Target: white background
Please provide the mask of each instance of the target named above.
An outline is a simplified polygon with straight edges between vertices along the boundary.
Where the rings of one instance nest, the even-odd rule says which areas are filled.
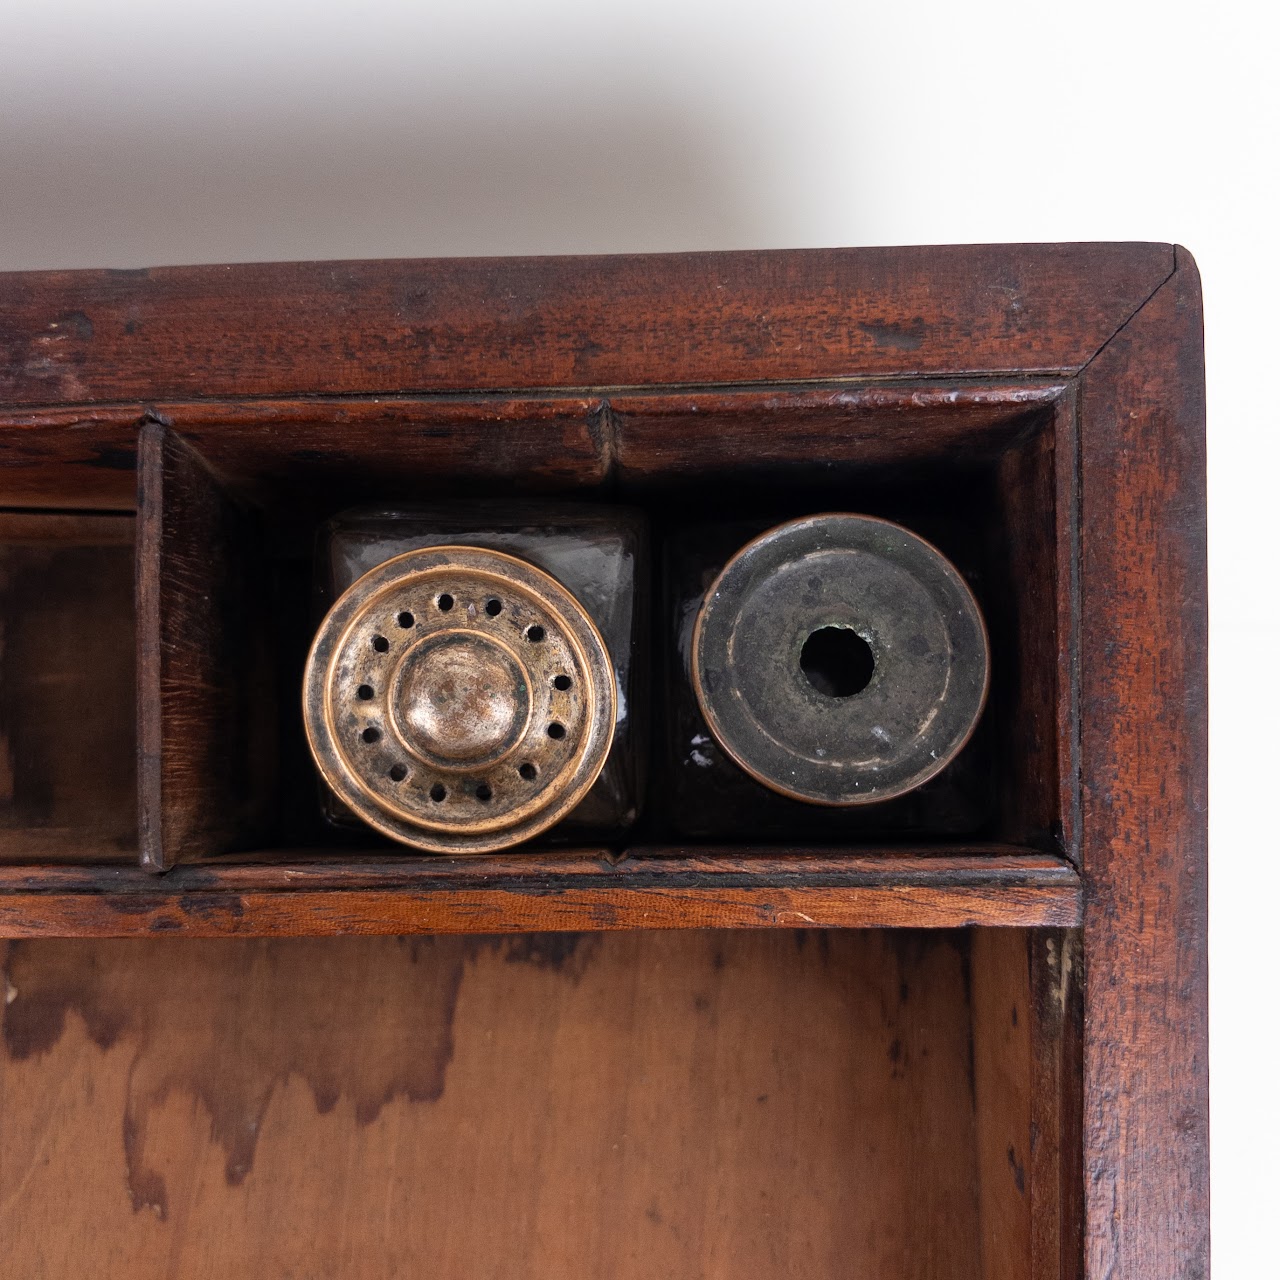
[[[1213,737],[1211,895],[1213,1202],[1216,1275],[1227,1278],[1275,1274],[1270,1232],[1279,1195],[1274,962],[1280,883],[1275,794],[1280,790],[1280,588],[1275,531],[1280,446],[1277,425],[1277,48],[1269,5],[1232,3],[1002,3],[647,0],[449,3],[119,0],[115,3],[0,0],[0,269],[320,258],[1104,239],[1173,240],[1191,248],[1204,276],[1209,397]]]

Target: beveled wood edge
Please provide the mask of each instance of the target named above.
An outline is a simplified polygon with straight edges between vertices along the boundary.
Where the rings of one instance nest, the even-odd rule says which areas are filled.
[[[330,864],[247,861],[180,864],[161,878],[134,867],[0,867],[0,937],[122,937],[158,934],[263,937],[308,935],[585,931],[638,928],[1075,927],[1083,916],[1082,883],[1062,858],[1029,852],[827,854],[787,853],[741,856],[703,850],[696,856],[638,856],[615,861],[604,849],[550,857],[501,856],[479,859],[350,859]]]
[[[672,405],[671,397],[698,399],[720,413],[752,408],[763,395],[779,413],[827,406],[876,410],[1032,411],[1052,406],[1072,384],[1077,370],[1006,370],[992,371],[764,378],[750,381],[558,384],[542,387],[457,389],[395,393],[346,392],[337,394],[248,396],[229,394],[207,398],[159,397],[86,402],[0,403],[0,430],[15,432],[66,428],[141,429],[149,423],[172,428],[181,436],[193,428],[215,432],[222,427],[260,427],[302,424],[341,416],[342,425],[352,425],[351,412],[369,417],[449,415],[465,421],[487,423],[520,414],[589,413],[604,399],[621,415],[689,411],[686,405]],[[113,457],[111,469],[126,469],[123,459]]]
[[[179,865],[162,877],[125,865],[60,867],[14,864],[0,866],[0,937],[132,937],[176,932],[195,937],[285,937],[356,933],[463,933],[728,928],[841,928],[1074,927],[1083,917],[1083,892],[1079,877],[1064,859],[1028,851],[880,851],[873,854],[774,851],[745,855],[707,849],[688,855],[622,858],[600,848],[556,856],[501,855],[472,859],[357,858],[299,861],[241,859]]]
[[[1208,863],[1207,554],[1202,296],[1198,270],[1190,252],[1177,245],[1175,272],[1080,374],[1082,607],[1093,619],[1095,650],[1106,644],[1108,627],[1127,627],[1128,642],[1084,669],[1081,694],[1081,843],[1087,896],[1082,927],[1083,1221],[1076,1257],[1087,1280],[1117,1275],[1209,1277],[1209,1176],[1207,887]]]
[[[1077,883],[1075,869],[1062,857],[1026,847],[998,844],[868,847],[700,845],[640,845],[621,853],[603,846],[449,857],[394,850],[267,849],[180,861],[160,877],[127,862],[0,863],[0,894],[16,891],[93,892],[219,891],[375,887],[488,887],[499,881],[504,885],[699,886],[745,886],[784,882],[829,885],[879,883],[919,876],[942,880],[957,873],[1013,882],[1025,877]]]
[[[800,377],[1077,372],[1174,272],[1174,246],[1149,242],[899,247],[574,257],[251,264],[138,270],[0,274],[0,339],[14,354],[0,374],[0,404],[21,405],[91,403],[150,398],[497,390],[507,388],[778,382]],[[213,312],[224,322],[213,331],[203,321]]]

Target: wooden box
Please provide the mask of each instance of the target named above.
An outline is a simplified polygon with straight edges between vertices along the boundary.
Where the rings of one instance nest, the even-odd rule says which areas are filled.
[[[1072,245],[222,267],[0,276],[0,934],[8,938],[0,1086],[0,1219],[14,1275],[840,1276],[1067,1280],[1207,1275],[1204,406],[1198,276],[1186,252],[1164,245]],[[654,600],[692,514],[732,523],[835,508],[885,515],[930,532],[978,582],[991,633],[993,692],[980,731],[940,788],[914,804],[831,824],[772,808],[717,844],[694,818],[700,797],[670,752],[683,723],[662,608],[654,609],[653,765],[639,837],[620,847],[537,846],[482,858],[434,858],[322,828],[297,711],[315,527],[344,506],[448,496],[618,503],[645,509],[654,531]]]

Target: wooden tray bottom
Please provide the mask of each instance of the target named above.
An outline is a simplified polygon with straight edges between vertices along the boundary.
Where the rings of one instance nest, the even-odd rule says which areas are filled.
[[[279,940],[20,941],[8,944],[0,1092],[10,1117],[0,1158],[0,1224],[14,1275],[118,1274],[370,1276],[675,1277],[813,1276],[964,1277],[1020,1275],[1030,1221],[1025,1192],[1030,1025],[1020,931],[769,931]],[[999,1030],[974,1036],[975,1019],[998,1018]]]

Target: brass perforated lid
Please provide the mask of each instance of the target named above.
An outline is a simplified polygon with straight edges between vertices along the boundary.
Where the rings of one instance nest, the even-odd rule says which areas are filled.
[[[385,562],[356,581],[337,601],[319,628],[306,665],[303,697],[306,732],[315,762],[331,789],[369,825],[399,841],[437,853],[482,853],[512,846],[542,831],[566,815],[595,783],[613,740],[616,702],[612,664],[601,636],[582,606],[557,580],[528,562],[500,552],[464,546],[446,546],[408,552]]]

